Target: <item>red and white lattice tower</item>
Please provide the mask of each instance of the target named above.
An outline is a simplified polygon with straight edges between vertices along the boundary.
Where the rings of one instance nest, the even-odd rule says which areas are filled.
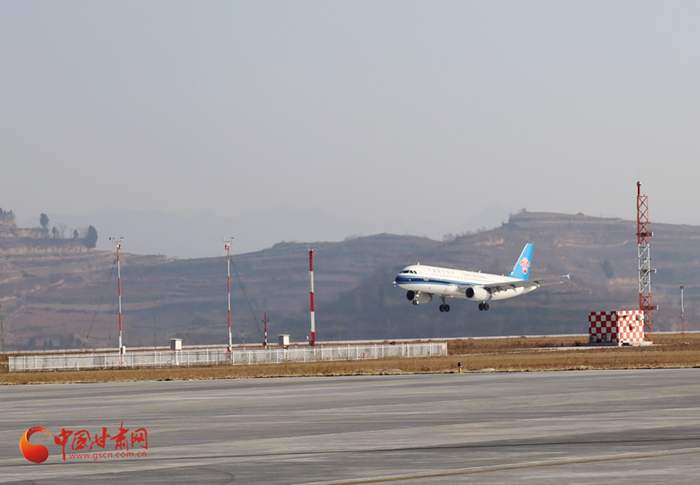
[[[639,282],[639,309],[644,312],[644,329],[645,341],[652,341],[652,310],[656,310],[659,307],[652,305],[651,284],[651,274],[657,271],[651,268],[650,243],[650,238],[654,235],[650,228],[648,210],[648,197],[641,194],[641,183],[637,182],[638,193],[637,198],[637,218],[638,256]]]
[[[310,311],[311,333],[311,337],[309,342],[312,347],[315,347],[316,340],[315,331],[315,317],[314,294],[314,287],[313,264],[313,254],[316,249],[309,249],[310,277]]]

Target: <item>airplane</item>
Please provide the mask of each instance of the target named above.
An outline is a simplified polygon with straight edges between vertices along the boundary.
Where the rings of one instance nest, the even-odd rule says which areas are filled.
[[[439,312],[450,312],[450,306],[446,302],[447,298],[467,299],[479,302],[479,311],[489,311],[489,301],[494,301],[510,298],[528,293],[542,286],[560,283],[570,280],[570,274],[556,277],[529,279],[534,244],[527,243],[509,276],[490,274],[417,264],[405,267],[395,278],[394,285],[407,290],[406,298],[415,305],[431,302],[434,294],[443,301],[439,308]]]

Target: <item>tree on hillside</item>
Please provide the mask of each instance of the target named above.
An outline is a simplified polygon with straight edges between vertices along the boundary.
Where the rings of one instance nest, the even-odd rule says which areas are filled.
[[[61,239],[65,238],[65,233],[68,228],[67,224],[64,223],[60,223],[56,226],[58,226],[59,232],[59,236]]]
[[[98,239],[98,234],[95,228],[91,224],[88,229],[87,234],[83,241],[83,243],[87,248],[92,249],[96,247],[96,243]]]
[[[7,211],[0,208],[0,219],[12,223],[14,222],[15,216],[12,210]]]
[[[40,216],[40,224],[44,232],[44,233],[48,234],[48,228],[49,220],[48,216],[44,213],[43,212]]]
[[[73,234],[73,239],[79,239],[79,233],[77,229],[74,229]]]
[[[58,232],[59,233],[58,229],[55,225],[52,230],[53,237],[55,240],[58,236]]]

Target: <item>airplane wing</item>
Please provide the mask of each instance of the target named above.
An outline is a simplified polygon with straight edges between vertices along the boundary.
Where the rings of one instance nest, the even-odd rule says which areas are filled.
[[[488,290],[492,294],[498,292],[521,287],[539,287],[554,284],[563,283],[570,280],[570,274],[554,277],[548,277],[530,280],[515,280],[479,285],[474,285]]]

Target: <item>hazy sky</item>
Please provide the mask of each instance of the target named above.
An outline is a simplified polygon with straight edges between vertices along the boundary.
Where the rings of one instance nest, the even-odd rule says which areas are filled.
[[[90,1],[0,1],[0,206],[26,218],[46,212],[86,215],[100,208],[158,209],[188,216],[207,209],[232,218],[253,210],[279,207],[313,208],[366,221],[431,219],[445,224],[461,221],[495,204],[532,210],[635,218],[636,180],[650,198],[651,221],[700,224],[697,201],[700,160],[700,2],[588,1],[370,1],[334,2]]]

